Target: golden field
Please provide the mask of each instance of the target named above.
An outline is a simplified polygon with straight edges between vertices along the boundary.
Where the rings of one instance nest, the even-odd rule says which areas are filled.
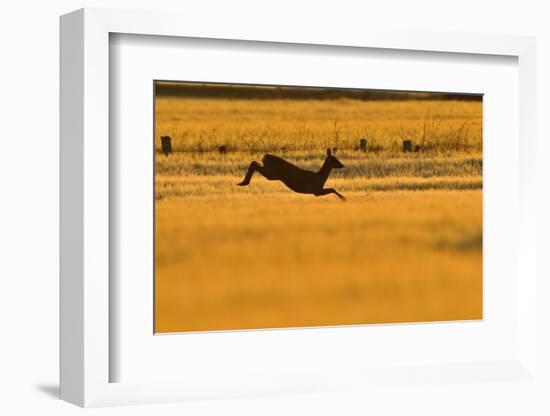
[[[477,319],[482,319],[482,102],[442,100],[365,101],[348,99],[328,100],[274,100],[160,97],[156,98],[156,220],[155,331],[167,332]],[[338,147],[336,155],[345,168],[333,171],[326,184],[345,195],[348,202],[342,202],[334,195],[319,197],[294,193],[278,181],[268,181],[257,173],[248,187],[237,187],[252,160],[260,161],[264,152],[278,155],[306,169],[317,170],[322,165],[327,147]],[[165,157],[160,151],[160,136],[171,136],[175,153]],[[400,143],[406,138],[421,146],[421,151],[403,154]],[[360,137],[368,140],[368,151],[364,154],[356,149]],[[220,154],[217,149],[224,144],[228,154]]]

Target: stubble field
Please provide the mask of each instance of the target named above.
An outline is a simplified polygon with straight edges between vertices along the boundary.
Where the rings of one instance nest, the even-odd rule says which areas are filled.
[[[160,97],[156,97],[156,224],[155,331],[164,332],[475,319],[482,318],[482,114],[480,101],[366,101],[346,99],[330,100],[272,100]],[[260,161],[264,153],[276,154],[306,169],[318,170],[323,163],[327,147],[337,148],[336,155],[345,168],[333,171],[326,184],[348,197],[343,203],[334,195],[319,197],[295,194],[279,182],[271,182],[257,174],[248,187],[237,187],[252,160]],[[160,136],[171,136],[175,153],[165,157],[160,151]],[[420,147],[418,152],[402,153],[402,139],[410,139]],[[367,153],[357,149],[360,137],[368,139]],[[226,146],[227,154],[219,153],[219,146]]]

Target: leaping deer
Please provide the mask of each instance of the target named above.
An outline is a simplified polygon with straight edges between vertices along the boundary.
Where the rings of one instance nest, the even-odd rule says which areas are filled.
[[[267,154],[262,158],[263,165],[255,161],[251,163],[244,179],[238,186],[245,186],[249,184],[253,175],[256,171],[269,180],[279,180],[292,190],[298,193],[320,196],[335,193],[342,201],[346,198],[333,188],[328,188],[324,189],[325,182],[333,169],[340,169],[345,166],[333,155],[331,150],[327,148],[327,156],[323,165],[318,172],[304,170],[281,158],[273,155]]]

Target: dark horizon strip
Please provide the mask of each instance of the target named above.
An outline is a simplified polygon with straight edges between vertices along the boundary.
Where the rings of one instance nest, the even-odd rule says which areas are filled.
[[[419,92],[341,88],[307,87],[283,86],[255,85],[186,82],[155,81],[156,87],[156,96],[188,98],[246,99],[255,99],[266,100],[279,99],[312,100],[346,99],[367,100],[442,100],[482,101],[482,94],[428,92]]]

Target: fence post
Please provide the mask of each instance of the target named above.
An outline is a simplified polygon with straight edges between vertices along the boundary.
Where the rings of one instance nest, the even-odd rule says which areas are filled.
[[[410,140],[403,140],[403,151],[404,153],[413,151],[412,150],[412,141]]]
[[[365,138],[361,138],[359,147],[362,152],[366,153],[367,149],[367,140]]]
[[[169,136],[162,136],[161,139],[161,148],[163,153],[167,156],[172,152],[171,137]]]

